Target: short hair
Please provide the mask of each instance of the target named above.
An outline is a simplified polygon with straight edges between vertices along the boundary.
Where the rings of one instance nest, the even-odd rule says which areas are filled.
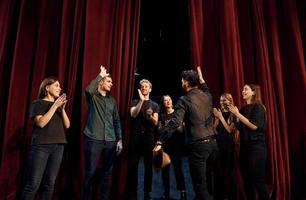
[[[181,75],[182,79],[183,79],[188,82],[191,87],[193,87],[199,85],[199,78],[197,72],[193,70],[184,70],[186,71],[182,71]]]
[[[149,85],[152,90],[152,84],[149,80],[145,79],[143,79],[139,82],[139,86],[140,88],[142,84],[145,83],[149,84]]]
[[[54,83],[58,81],[59,80],[55,77],[48,77],[46,78],[41,82],[38,93],[38,99],[44,99],[42,98],[46,97],[47,93],[46,86],[52,85]]]

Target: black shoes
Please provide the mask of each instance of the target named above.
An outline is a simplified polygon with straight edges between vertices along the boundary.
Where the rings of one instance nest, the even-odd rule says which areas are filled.
[[[149,193],[145,193],[144,196],[144,200],[151,200],[151,197]]]
[[[180,199],[183,200],[187,200],[187,195],[185,190],[182,190],[180,193]]]

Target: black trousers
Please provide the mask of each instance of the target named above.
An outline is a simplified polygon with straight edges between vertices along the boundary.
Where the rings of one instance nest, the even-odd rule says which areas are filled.
[[[266,187],[265,179],[266,165],[266,158],[267,156],[265,144],[243,144],[242,142],[240,149],[240,168],[243,181],[246,194],[248,200],[255,200],[256,196],[255,192],[257,192],[260,200],[265,200],[270,199]]]
[[[173,167],[174,174],[175,176],[177,189],[181,191],[186,189],[185,188],[185,181],[183,172],[182,167],[182,157],[184,153],[185,148],[184,137],[180,132],[179,135],[174,135],[164,144],[163,148],[164,152],[168,153],[169,156],[171,160],[171,163]],[[170,165],[169,165],[162,169],[162,176],[164,188],[164,191],[165,195],[169,195],[170,191],[170,184],[169,175]]]
[[[235,144],[232,138],[227,138],[225,139],[217,139],[217,142],[219,150],[216,161],[216,171],[215,176],[216,174],[215,196],[215,200],[228,198],[230,200],[236,200],[237,198],[237,185],[235,173],[235,165],[236,161],[235,150]]]
[[[188,147],[189,153],[189,158],[190,172],[195,193],[196,199],[199,200],[208,200],[213,199],[211,194],[210,194],[208,190],[207,176],[207,166],[210,165],[214,165],[215,160],[218,149],[217,144],[215,140],[211,140],[207,142],[199,142],[192,144],[191,143]]]
[[[153,133],[150,133],[144,132],[142,133],[134,133],[131,138],[129,148],[129,160],[128,173],[128,177],[127,196],[130,197],[136,197],[137,195],[138,181],[138,167],[141,156],[142,158],[143,156],[145,174],[144,175],[144,192],[147,193],[151,192],[152,184],[152,153],[154,142],[154,137]]]

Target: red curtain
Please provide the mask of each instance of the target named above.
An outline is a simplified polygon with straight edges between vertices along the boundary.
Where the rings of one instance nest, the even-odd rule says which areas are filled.
[[[117,99],[125,137],[125,151],[116,164],[114,184],[116,188],[116,199],[122,199],[124,192],[127,160],[126,156],[127,148],[129,117],[128,111],[134,84],[134,74],[136,62],[140,5],[140,0],[121,1],[117,0],[52,0],[0,0],[0,163],[0,199],[15,199],[16,195],[23,184],[31,135],[32,123],[28,117],[29,106],[36,97],[40,82],[44,77],[52,75],[59,77],[63,90],[67,93],[69,100],[67,107],[73,125],[67,132],[68,143],[59,176],[56,197],[61,198],[79,199],[83,167],[82,131],[86,122],[83,92],[87,83],[98,74],[100,64],[105,65],[112,75],[114,83],[112,94]],[[216,100],[222,91],[232,92],[237,106],[242,106],[241,91],[242,85],[246,82],[257,82],[262,86],[264,103],[267,107],[268,119],[267,137],[269,153],[267,184],[275,199],[305,199],[306,161],[306,127],[304,121],[306,90],[305,54],[306,40],[305,1],[283,0],[256,1],[248,0],[189,0],[191,48],[193,66],[201,65],[208,83]]]
[[[31,135],[32,123],[29,119],[28,114],[30,104],[36,97],[39,85],[43,78],[52,75],[58,77],[69,99],[67,109],[72,121],[72,126],[67,132],[68,142],[63,162],[58,181],[57,198],[66,197],[72,199],[79,199],[82,174],[82,158],[83,154],[82,147],[83,129],[86,122],[86,117],[83,94],[85,87],[99,72],[100,64],[105,65],[112,75],[114,84],[112,94],[117,101],[126,141],[128,137],[128,110],[133,90],[138,41],[138,32],[140,9],[140,0],[120,1],[107,0],[103,1],[97,0],[70,0],[62,1],[58,0],[52,1],[44,0],[40,1],[32,0],[3,0],[0,4],[0,81],[1,85],[0,94],[0,125],[1,140],[0,199],[15,199],[18,191],[23,183]],[[126,177],[126,156],[121,156],[116,165],[116,174],[120,177]],[[125,181],[120,178],[119,188],[115,193],[120,200],[124,192]]]
[[[299,21],[304,19],[298,17],[296,2],[288,0],[280,1],[273,0],[267,1],[237,0],[219,0],[215,1],[191,0],[189,4],[192,60],[194,66],[201,65],[206,75],[208,83],[212,90],[217,105],[217,97],[224,91],[232,93],[237,106],[242,106],[241,91],[244,83],[258,83],[262,89],[263,101],[267,109],[268,118],[267,135],[268,156],[267,181],[271,195],[276,199],[288,199],[305,197],[302,192],[303,184],[305,188],[305,154],[306,150],[305,139],[306,128],[302,120],[304,119],[305,107],[302,102],[305,97],[306,81],[305,60],[303,48],[302,33]],[[301,188],[292,193],[290,189],[295,187]],[[240,182],[240,194],[244,193]],[[240,195],[241,200],[245,197]],[[291,169],[292,165],[297,167]]]

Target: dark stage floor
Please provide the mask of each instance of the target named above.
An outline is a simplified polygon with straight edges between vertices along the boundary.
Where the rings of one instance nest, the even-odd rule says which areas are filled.
[[[153,200],[160,200],[163,195],[163,188],[161,172],[159,171],[153,171],[153,179],[151,196]],[[186,188],[187,194],[187,199],[193,199],[194,197],[194,191],[193,191],[191,178],[189,172],[188,158],[187,157],[183,157],[183,168],[185,179]],[[138,171],[139,175],[138,184],[138,199],[141,200],[143,199],[143,187],[144,169],[142,160],[141,159]],[[171,165],[170,174],[170,194],[172,199],[179,199],[180,195],[179,191],[176,190],[176,182],[173,171],[173,170]]]

